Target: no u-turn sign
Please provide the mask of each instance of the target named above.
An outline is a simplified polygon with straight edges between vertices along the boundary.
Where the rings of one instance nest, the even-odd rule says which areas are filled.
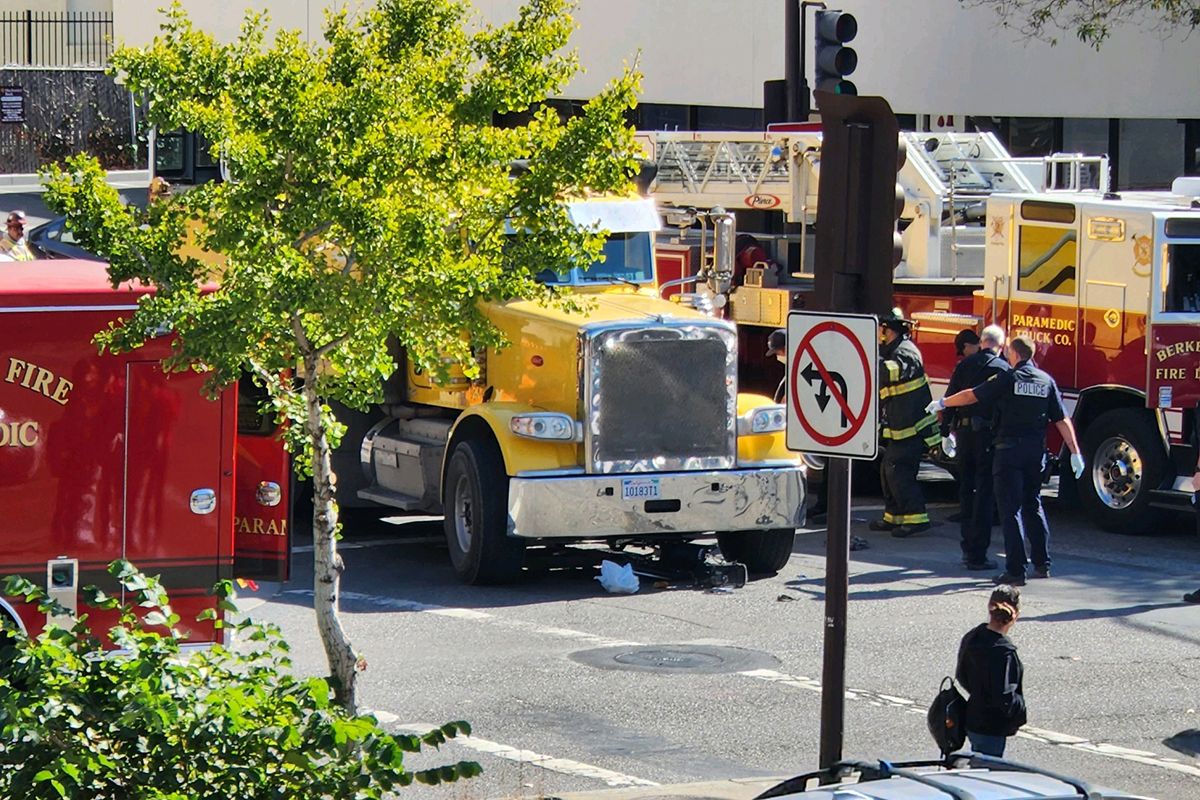
[[[788,411],[786,442],[790,450],[857,459],[874,459],[877,449],[878,388],[876,381],[878,354],[878,325],[875,316],[796,311],[789,314],[788,323],[787,405]]]

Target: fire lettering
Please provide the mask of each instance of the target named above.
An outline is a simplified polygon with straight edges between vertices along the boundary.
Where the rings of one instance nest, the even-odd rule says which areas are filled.
[[[39,440],[39,423],[35,421],[28,421],[24,422],[14,422],[0,423],[0,447],[19,447],[28,448],[36,446]]]
[[[73,386],[72,382],[57,376],[50,370],[11,356],[3,379],[8,383],[21,386],[44,396],[63,406],[68,402],[68,395]]]

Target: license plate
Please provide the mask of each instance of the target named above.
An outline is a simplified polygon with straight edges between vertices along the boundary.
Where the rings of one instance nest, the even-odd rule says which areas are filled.
[[[655,478],[622,479],[622,499],[629,500],[636,500],[655,499],[660,497],[660,479]]]

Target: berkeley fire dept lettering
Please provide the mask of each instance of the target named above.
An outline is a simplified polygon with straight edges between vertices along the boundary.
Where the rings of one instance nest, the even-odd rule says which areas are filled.
[[[1162,362],[1168,359],[1179,355],[1200,353],[1200,340],[1192,340],[1163,346],[1156,350],[1155,354],[1158,361]]]
[[[1014,394],[1018,396],[1047,398],[1049,393],[1049,383],[1018,381],[1014,385]]]
[[[69,399],[68,395],[73,387],[73,382],[57,376],[50,370],[14,357],[10,357],[4,378],[5,382],[23,387],[46,397],[63,406],[67,405]]]

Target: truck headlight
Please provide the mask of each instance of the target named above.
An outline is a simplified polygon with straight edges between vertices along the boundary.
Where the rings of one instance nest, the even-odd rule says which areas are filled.
[[[782,405],[771,405],[760,407],[747,412],[738,418],[738,435],[752,435],[772,433],[786,430],[787,415],[786,407]]]
[[[577,428],[575,420],[566,414],[551,412],[537,412],[526,414],[516,415],[511,418],[510,429],[514,434],[528,438],[544,440],[573,441],[577,439]]]

